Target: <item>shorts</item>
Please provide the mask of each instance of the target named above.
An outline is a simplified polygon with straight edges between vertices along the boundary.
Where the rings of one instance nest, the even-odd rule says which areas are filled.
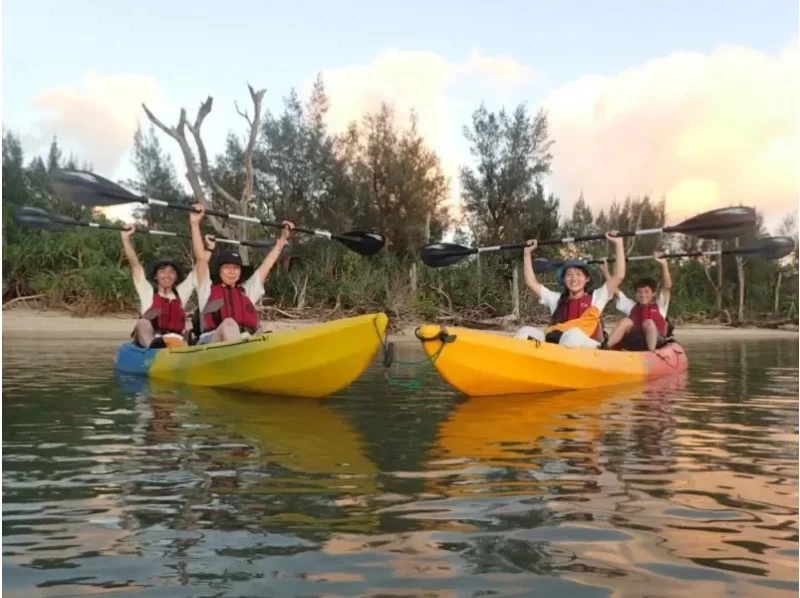
[[[176,333],[168,333],[164,334],[158,333],[154,333],[154,337],[153,340],[147,348],[150,349],[159,349],[167,347],[167,340],[169,339],[173,345],[186,344],[184,337]],[[130,335],[135,345],[140,346],[138,339],[136,337],[136,328],[134,328]]]
[[[645,334],[641,331],[635,330],[637,331],[632,331],[625,335],[619,345],[619,349],[627,351],[648,351],[648,348]],[[656,349],[662,348],[670,342],[665,336],[659,334],[657,338]]]

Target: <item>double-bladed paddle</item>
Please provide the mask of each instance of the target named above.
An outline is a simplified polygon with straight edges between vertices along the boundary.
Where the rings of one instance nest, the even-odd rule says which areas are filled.
[[[110,224],[104,224],[87,221],[80,221],[64,215],[52,212],[42,208],[25,206],[16,210],[13,217],[19,225],[31,228],[54,231],[61,231],[69,227],[86,227],[96,229],[123,231],[127,230],[125,226]],[[211,238],[217,242],[263,249],[270,249],[275,243],[274,239],[243,241],[213,237]],[[190,236],[174,232],[139,228],[136,232],[144,232],[151,235],[164,236],[187,239],[191,238]]]
[[[87,171],[65,169],[53,172],[50,176],[51,187],[56,194],[66,200],[79,205],[98,207],[104,207],[129,203],[138,203],[166,207],[173,209],[187,211],[196,211],[191,205],[161,200],[138,195],[103,177]],[[323,230],[295,227],[294,231],[336,240],[349,249],[364,256],[374,255],[382,249],[386,239],[379,233],[363,231],[351,231],[339,234]],[[268,227],[283,228],[282,223],[269,221],[255,217],[234,214],[206,208],[205,213],[220,218],[258,224]]]
[[[757,238],[740,247],[721,250],[712,250],[663,254],[663,259],[673,259],[689,257],[715,256],[726,255],[748,257],[752,259],[768,261],[773,260],[779,260],[791,254],[796,248],[794,238],[786,236]],[[550,260],[543,259],[535,261],[534,266],[536,273],[542,273],[556,270],[565,264],[566,260]],[[627,257],[626,262],[640,261],[654,259],[654,255],[639,255]],[[601,259],[593,259],[584,262],[588,264],[600,264],[605,261]],[[606,263],[613,263],[615,258],[609,258]]]
[[[677,225],[623,232],[618,233],[619,238],[664,233],[681,233],[707,239],[731,239],[751,231],[755,223],[756,216],[753,208],[740,206],[712,210],[695,216]],[[452,265],[470,255],[495,251],[519,250],[525,247],[527,243],[517,243],[475,248],[449,243],[435,243],[421,249],[421,259],[427,266],[440,267]],[[602,240],[606,238],[603,233],[583,236],[538,241],[539,246],[584,242]]]

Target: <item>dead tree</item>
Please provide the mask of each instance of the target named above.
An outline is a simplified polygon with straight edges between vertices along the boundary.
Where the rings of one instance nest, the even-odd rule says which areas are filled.
[[[252,86],[247,84],[253,105],[253,115],[252,119],[235,104],[237,113],[247,121],[249,128],[248,140],[243,154],[245,185],[240,197],[236,198],[219,184],[212,175],[208,160],[208,155],[201,136],[201,129],[203,122],[212,109],[213,98],[209,96],[199,107],[193,124],[188,121],[185,109],[181,109],[178,124],[174,127],[168,127],[151,112],[146,105],[142,104],[144,110],[151,122],[161,130],[178,142],[186,165],[186,176],[196,201],[210,208],[209,197],[206,193],[206,189],[210,190],[212,198],[215,193],[221,200],[228,212],[246,216],[249,215],[254,185],[253,154],[259,131],[263,98],[266,90],[255,91]],[[247,222],[238,221],[238,227],[232,222],[213,217],[209,217],[216,234],[241,240],[247,240]],[[186,134],[187,129],[191,135],[197,148],[199,164],[195,157]],[[239,246],[244,262],[248,262],[247,248]]]

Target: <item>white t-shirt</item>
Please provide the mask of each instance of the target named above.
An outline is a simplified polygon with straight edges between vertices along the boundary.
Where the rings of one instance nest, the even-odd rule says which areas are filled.
[[[250,278],[241,285],[245,294],[254,305],[264,294],[264,285],[261,281],[257,271],[252,274]],[[212,283],[208,272],[203,280],[199,281],[197,286],[198,306],[200,313],[204,309],[210,296]]]
[[[616,309],[618,310],[626,315],[630,315],[630,313],[637,303],[628,297],[620,290],[615,303]],[[662,289],[659,293],[656,300],[656,304],[662,317],[666,318],[669,305],[669,296],[665,296]]]
[[[138,295],[140,304],[140,313],[147,311],[152,305],[155,291],[153,286],[143,274],[140,278],[133,276],[134,285]],[[194,268],[189,274],[186,279],[179,284],[175,289],[176,293],[170,292],[166,294],[159,293],[167,299],[174,299],[177,295],[184,307],[197,286],[197,278]]]
[[[548,289],[542,286],[542,291],[540,299],[540,303],[546,306],[552,315],[557,308],[561,293]],[[610,299],[608,292],[607,284],[603,284],[602,286],[592,292],[592,300],[591,305],[596,307],[601,313]]]

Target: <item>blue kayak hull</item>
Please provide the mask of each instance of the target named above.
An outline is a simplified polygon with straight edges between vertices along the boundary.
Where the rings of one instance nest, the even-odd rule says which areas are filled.
[[[136,375],[147,376],[152,362],[156,354],[163,349],[145,349],[133,343],[129,342],[122,345],[118,350],[115,359],[115,370],[121,373],[131,374]]]

